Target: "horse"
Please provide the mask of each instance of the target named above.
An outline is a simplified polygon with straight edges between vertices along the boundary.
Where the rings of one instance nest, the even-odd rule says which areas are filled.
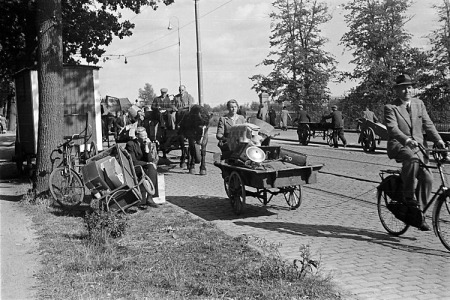
[[[180,167],[183,168],[187,166],[190,174],[195,174],[195,164],[200,162],[200,175],[206,175],[206,166],[205,162],[206,148],[208,137],[207,133],[209,128],[209,122],[210,116],[207,110],[203,107],[199,105],[194,105],[189,110],[185,108],[181,108],[176,112],[175,123],[171,119],[173,116],[171,112],[166,111],[162,112],[158,110],[154,110],[148,114],[146,124],[149,124],[149,136],[152,141],[157,141],[158,145],[158,150],[162,152],[162,160],[168,162],[167,153],[173,150],[181,149]]]
[[[187,151],[182,152],[181,163],[187,158],[187,166],[190,174],[195,174],[195,164],[200,162],[200,175],[206,175],[206,166],[205,162],[206,152],[206,148],[208,141],[208,132],[210,119],[210,115],[204,107],[199,105],[194,105],[188,110],[180,110],[177,118],[179,118],[179,128],[178,133],[183,139],[187,139],[188,145]]]

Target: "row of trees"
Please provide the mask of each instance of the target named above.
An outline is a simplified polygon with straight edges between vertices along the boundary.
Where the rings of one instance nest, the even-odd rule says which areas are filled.
[[[368,104],[380,114],[383,105],[391,100],[393,96],[391,87],[396,75],[406,72],[410,74],[416,79],[416,87],[422,91],[420,95],[428,107],[447,107],[446,111],[441,109],[433,112],[435,119],[450,123],[449,109],[450,96],[450,5],[449,0],[442,0],[441,4],[433,6],[438,17],[439,26],[429,34],[430,50],[419,49],[411,46],[411,35],[405,29],[405,24],[412,19],[406,13],[411,4],[410,0],[353,0],[344,5],[345,21],[349,29],[341,38],[341,44],[352,53],[353,58],[351,62],[355,67],[352,72],[338,72],[336,66],[336,62],[331,54],[323,50],[326,40],[321,34],[320,27],[331,19],[327,5],[316,0],[277,0],[272,3],[277,10],[271,14],[272,24],[272,33],[270,37],[271,52],[261,64],[274,67],[268,75],[257,74],[249,78],[254,81],[253,89],[259,91],[265,87],[273,98],[282,101],[289,101],[294,104],[301,102],[310,109],[321,110],[330,97],[327,85],[330,80],[354,80],[360,82],[343,100],[340,106],[356,116]]]

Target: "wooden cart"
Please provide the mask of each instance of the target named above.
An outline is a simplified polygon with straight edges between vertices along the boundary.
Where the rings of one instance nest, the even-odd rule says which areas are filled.
[[[312,136],[314,138],[317,137],[323,137],[323,141],[325,139],[328,145],[333,146],[333,131],[332,124],[327,122],[321,121],[323,122],[314,122],[300,123],[297,131],[299,139],[299,143],[302,145],[308,145],[309,142]]]
[[[380,123],[376,123],[364,118],[359,120],[360,124],[360,129],[361,131],[359,136],[358,143],[360,143],[362,147],[365,152],[371,152],[375,151],[377,143],[379,145],[382,140],[388,140],[388,134],[386,126]]]
[[[315,183],[317,179],[317,172],[321,169],[323,165],[306,165],[306,156],[301,154],[296,154],[292,153],[286,154],[278,147],[261,147],[266,153],[267,159],[259,164],[248,161],[244,163],[234,160],[224,160],[214,162],[214,165],[221,169],[225,190],[230,201],[233,211],[238,215],[243,212],[247,195],[257,198],[263,205],[267,205],[275,195],[283,194],[286,201],[291,209],[296,209],[301,205],[302,195],[301,186],[305,184]]]

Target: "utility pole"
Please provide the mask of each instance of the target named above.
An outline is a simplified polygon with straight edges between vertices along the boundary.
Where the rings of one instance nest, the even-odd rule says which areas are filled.
[[[197,66],[198,88],[198,95],[199,105],[203,105],[203,90],[202,69],[202,59],[201,48],[200,29],[198,11],[198,1],[200,0],[194,0],[195,4],[195,15],[196,31],[197,53]]]

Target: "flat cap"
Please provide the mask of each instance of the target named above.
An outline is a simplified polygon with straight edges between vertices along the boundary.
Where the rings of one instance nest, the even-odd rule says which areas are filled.
[[[166,88],[161,88],[160,92],[161,90],[161,93],[167,93],[168,91],[168,89]]]

